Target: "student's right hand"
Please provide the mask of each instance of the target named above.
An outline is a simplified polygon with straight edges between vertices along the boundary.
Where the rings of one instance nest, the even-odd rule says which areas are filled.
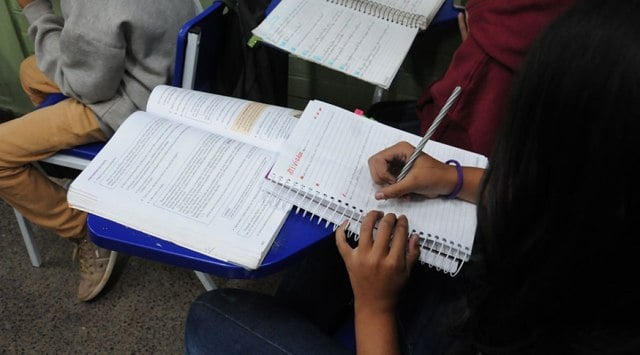
[[[457,173],[455,167],[442,162],[422,152],[408,173],[402,181],[396,182],[396,176],[399,171],[394,171],[393,165],[399,162],[401,167],[414,152],[415,147],[407,142],[400,142],[375,154],[369,158],[368,163],[371,176],[374,182],[381,186],[375,196],[377,200],[404,197],[408,197],[412,194],[418,194],[430,198],[434,198],[451,193],[455,188],[457,181]]]

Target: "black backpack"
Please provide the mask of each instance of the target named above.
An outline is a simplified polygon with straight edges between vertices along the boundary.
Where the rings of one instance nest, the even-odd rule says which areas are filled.
[[[260,102],[282,106],[287,106],[288,53],[258,42],[252,48],[248,44],[252,36],[251,30],[256,27],[265,17],[265,11],[272,0],[222,0],[229,10],[223,17],[222,32],[219,45],[215,46],[220,52],[215,57],[215,68],[209,68],[210,86],[207,91],[219,94],[247,99]]]

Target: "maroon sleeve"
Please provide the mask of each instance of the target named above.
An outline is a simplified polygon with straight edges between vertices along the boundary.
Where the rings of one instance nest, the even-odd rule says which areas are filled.
[[[447,70],[441,79],[432,84],[418,100],[418,115],[421,121],[421,133],[424,134],[456,85],[461,85],[462,91],[457,101],[434,135],[432,139],[486,155],[490,153],[498,127],[504,116],[504,109],[512,77],[530,46],[543,28],[555,17],[570,6],[576,0],[470,0],[467,5],[469,29],[469,36],[456,51]]]

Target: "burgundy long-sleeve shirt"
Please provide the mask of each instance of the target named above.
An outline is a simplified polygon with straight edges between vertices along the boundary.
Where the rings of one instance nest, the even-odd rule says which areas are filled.
[[[469,35],[455,52],[448,68],[443,77],[431,85],[418,100],[417,113],[421,121],[421,134],[425,133],[455,87],[461,85],[462,92],[432,137],[432,139],[486,155],[490,153],[496,136],[498,127],[504,116],[504,112],[512,77],[518,68],[529,47],[544,27],[554,18],[573,4],[576,0],[470,0],[467,4]]]

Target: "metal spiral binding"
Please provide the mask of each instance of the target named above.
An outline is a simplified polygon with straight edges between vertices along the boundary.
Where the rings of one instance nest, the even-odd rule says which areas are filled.
[[[281,184],[280,187],[280,191],[277,192],[276,196],[282,196],[282,189],[286,188],[285,187],[285,184]],[[281,204],[282,203],[284,204],[285,202],[281,200]],[[280,181],[281,180],[284,178],[280,177]],[[276,185],[277,187],[277,184]]]
[[[363,211],[355,206],[334,197],[322,193],[308,186],[304,185],[285,177],[273,174],[269,177],[269,181],[275,186],[271,193],[276,196],[280,196],[280,201],[284,200],[296,206],[295,214],[299,214],[302,209],[302,217],[306,218],[308,212],[310,215],[309,220],[318,217],[317,225],[325,219],[325,229],[330,223],[334,223],[333,232],[344,219],[351,221],[352,225],[359,227],[362,223]],[[360,237],[357,232],[351,232],[356,240]]]
[[[457,249],[453,247],[453,242],[443,238],[429,234],[425,236],[422,231],[418,233],[421,240],[420,249],[432,254],[433,254],[434,262],[428,266],[433,267],[439,271],[441,270],[445,271],[452,276],[455,276],[461,269],[465,261],[465,257],[467,253],[463,252],[461,247],[457,248]],[[453,269],[458,262],[457,268]],[[416,233],[415,229],[412,233]]]
[[[344,220],[349,220],[349,227],[346,232],[347,236],[357,242],[360,237],[359,232],[364,216],[364,211],[342,200],[325,194],[285,177],[272,175],[269,180],[274,185],[273,195],[282,197],[277,202],[278,206],[284,202],[288,202],[296,206],[296,214],[303,210],[301,217],[305,218],[307,213],[310,213],[309,220],[318,217],[317,225],[325,219],[325,228],[332,222],[334,232]],[[411,233],[418,233],[420,240],[420,249],[431,254],[435,261],[429,267],[434,267],[438,270],[442,270],[454,276],[460,271],[469,253],[464,251],[460,245],[456,248],[453,242],[435,235],[427,234],[413,229]],[[322,206],[323,202],[327,205]],[[454,266],[458,263],[457,268]]]
[[[330,200],[328,200],[327,204],[324,210],[323,211],[322,215],[324,215],[326,216],[330,209],[330,207],[333,202],[334,197],[330,197]],[[330,218],[325,218],[326,222],[325,224],[325,228],[329,227],[327,226],[332,222],[328,219]],[[325,197],[328,197],[326,196],[328,195],[324,194]],[[318,224],[320,222],[319,220]]]
[[[327,2],[338,5],[380,18],[387,21],[404,25],[411,28],[426,28],[426,17],[414,14],[372,1],[364,0],[326,0]]]

